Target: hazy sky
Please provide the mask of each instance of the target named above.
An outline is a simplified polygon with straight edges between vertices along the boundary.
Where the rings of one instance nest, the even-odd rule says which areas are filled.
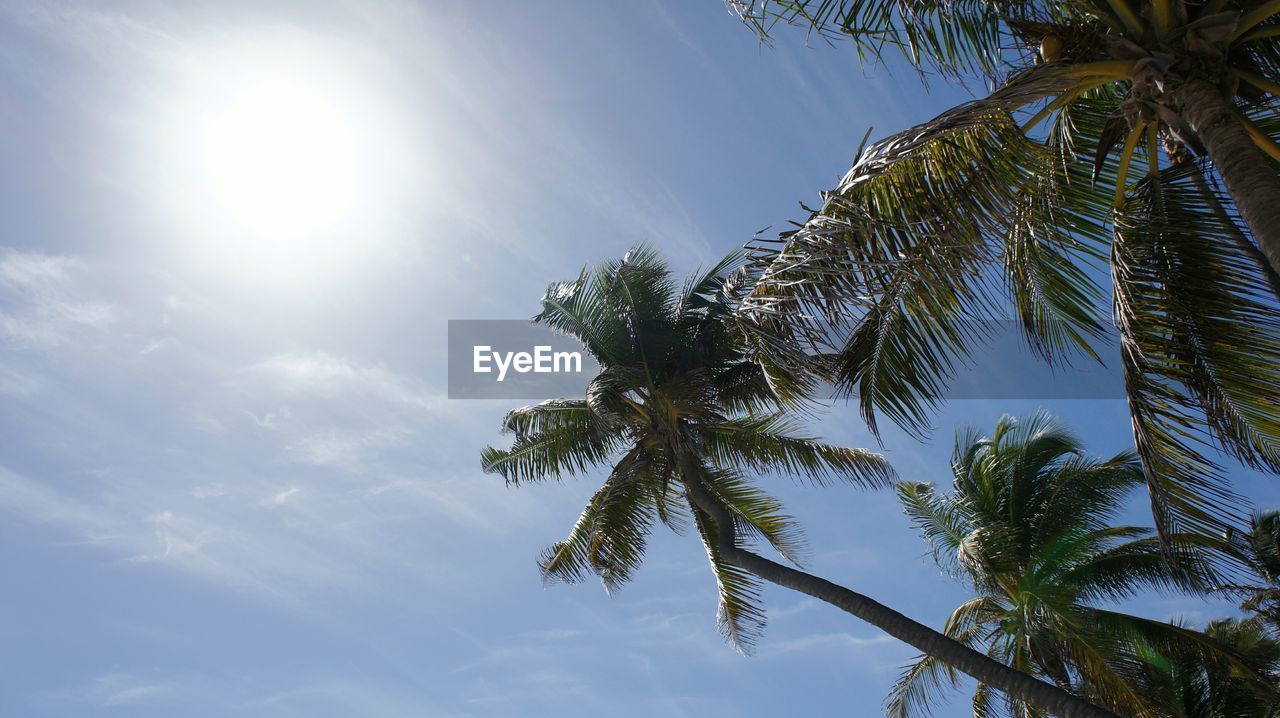
[[[939,84],[927,95],[909,72],[860,71],[849,47],[808,46],[795,34],[766,49],[715,0],[431,3],[383,0],[60,3],[7,1],[0,22],[0,474],[0,714],[8,716],[434,716],[873,715],[910,650],[840,613],[781,590],[766,590],[770,625],[755,658],[741,658],[716,634],[714,586],[696,539],[658,534],[637,580],[611,599],[596,585],[541,587],[533,559],[566,532],[592,489],[591,480],[509,490],[477,467],[509,403],[447,400],[443,344],[447,319],[530,317],[546,284],[644,241],[659,247],[683,273],[717,258],[767,225],[782,225],[842,174],[869,125],[884,133],[924,119],[965,95]],[[772,486],[808,528],[816,571],[938,626],[965,594],[940,576],[890,495]],[[1002,411],[1026,412],[1039,402],[963,402],[948,408],[928,445],[889,432],[885,448],[905,478],[946,482],[950,434],[961,419],[988,427]],[[1130,444],[1125,408],[1119,401],[1051,402],[1101,454]],[[1134,610],[1202,622],[1226,606],[1164,596]],[[873,445],[851,407],[836,407],[818,429],[833,442]],[[1261,503],[1280,501],[1275,485],[1245,482]],[[963,700],[937,715],[965,714]]]

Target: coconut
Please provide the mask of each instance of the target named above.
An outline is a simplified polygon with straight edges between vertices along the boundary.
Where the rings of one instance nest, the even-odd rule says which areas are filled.
[[[1062,58],[1065,47],[1063,40],[1057,36],[1051,35],[1043,36],[1040,48],[1040,54],[1043,60],[1047,62],[1052,62]]]

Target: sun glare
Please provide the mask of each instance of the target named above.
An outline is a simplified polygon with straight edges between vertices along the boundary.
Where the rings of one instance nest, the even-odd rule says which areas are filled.
[[[158,217],[163,222],[162,249],[202,280],[238,290],[318,291],[337,282],[358,281],[363,269],[385,259],[399,238],[400,220],[414,195],[430,183],[423,147],[409,129],[407,108],[376,50],[298,32],[270,29],[189,49],[167,70],[172,81],[157,94],[152,126],[141,128],[144,161]]]
[[[332,226],[346,215],[352,202],[355,162],[352,129],[338,107],[321,93],[289,78],[271,78],[255,81],[212,115],[205,130],[204,153],[212,191],[229,214],[248,228],[277,237],[306,234]]]

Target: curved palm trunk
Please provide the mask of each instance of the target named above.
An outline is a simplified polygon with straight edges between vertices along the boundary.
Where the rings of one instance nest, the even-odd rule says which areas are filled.
[[[723,559],[775,584],[801,592],[830,604],[877,627],[892,636],[988,685],[1061,718],[1118,718],[1113,713],[1098,707],[1062,689],[1007,666],[866,596],[813,575],[772,561],[737,546],[731,517],[722,504],[695,478],[690,481],[687,466],[684,486],[692,502],[714,520],[718,529],[718,548]]]
[[[1174,99],[1178,112],[1189,124],[1207,151],[1243,219],[1274,272],[1280,272],[1280,179],[1269,160],[1254,143],[1233,106],[1216,86],[1204,80],[1193,80],[1175,90]]]

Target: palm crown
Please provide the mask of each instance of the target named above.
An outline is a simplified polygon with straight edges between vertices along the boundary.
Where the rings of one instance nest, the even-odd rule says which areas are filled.
[[[1256,614],[1270,622],[1273,631],[1280,637],[1280,510],[1256,513],[1252,518],[1248,532],[1229,532],[1228,537],[1230,548],[1252,570],[1256,581],[1250,584],[1225,587],[1243,596],[1243,608]]]
[[[1218,451],[1257,469],[1280,472],[1280,310],[1280,178],[1272,161],[1280,128],[1273,103],[1280,72],[1280,4],[1274,1],[1080,0],[1023,3],[896,0],[743,0],[735,3],[762,28],[783,19],[851,37],[866,52],[901,46],[916,66],[954,75],[984,71],[996,87],[991,94],[866,148],[850,171],[800,229],[754,248],[763,273],[745,306],[777,335],[803,335],[835,355],[828,374],[857,401],[873,430],[880,413],[915,433],[927,429],[930,410],[941,401],[954,368],[986,337],[984,320],[1013,313],[1034,350],[1053,363],[1079,352],[1098,358],[1108,305],[1098,276],[1105,273],[1137,448],[1162,534],[1193,530],[1207,537],[1244,522],[1243,501],[1230,492]]]
[[[1160,710],[1160,715],[1172,718],[1277,718],[1280,714],[1280,702],[1274,694],[1275,686],[1280,685],[1280,643],[1255,619],[1221,619],[1211,622],[1204,631],[1210,639],[1229,648],[1237,658],[1238,667],[1227,667],[1194,651],[1171,651],[1168,655],[1150,654],[1133,679],[1138,691]],[[1240,666],[1270,686],[1270,690],[1251,681],[1240,681]]]
[[[968,583],[977,596],[958,607],[947,621],[945,633],[1019,670],[1039,675],[1125,715],[1157,715],[1155,710],[1135,688],[1131,676],[1144,665],[1144,651],[1173,646],[1194,655],[1216,648],[1203,634],[1101,608],[1098,604],[1130,597],[1142,590],[1193,586],[1206,575],[1189,553],[1180,557],[1181,570],[1171,569],[1151,529],[1113,524],[1123,500],[1144,480],[1138,458],[1128,451],[1106,460],[1087,457],[1076,439],[1043,413],[1020,420],[1002,417],[989,437],[970,431],[958,434],[953,455],[954,492],[941,495],[930,484],[903,483],[898,494],[909,516],[931,546],[940,566]],[[902,677],[889,699],[890,715],[907,716],[924,707],[952,674],[934,659],[922,656]],[[991,715],[997,707],[988,688],[980,684],[974,698],[976,715]],[[1013,700],[1007,705],[1012,715],[1040,715],[1034,707]]]
[[[607,477],[564,540],[548,548],[539,561],[545,580],[577,581],[594,573],[610,591],[625,582],[640,565],[649,533],[658,521],[679,532],[692,520],[706,548],[719,587],[721,628],[738,648],[748,650],[763,621],[755,577],[721,558],[713,519],[690,501],[686,488],[692,481],[709,492],[730,512],[738,536],[763,538],[788,560],[797,561],[802,547],[798,527],[777,502],[748,480],[748,473],[777,473],[806,478],[820,484],[839,478],[867,488],[890,485],[894,475],[882,457],[868,451],[829,446],[803,434],[782,412],[787,406],[749,355],[729,317],[748,280],[736,253],[678,289],[667,266],[650,250],[637,248],[620,261],[584,270],[578,279],[551,285],[543,299],[543,311],[533,320],[576,338],[599,362],[601,370],[588,387],[585,398],[554,400],[511,411],[502,426],[516,437],[510,448],[488,448],[481,457],[486,471],[499,473],[512,485],[609,467]]]

